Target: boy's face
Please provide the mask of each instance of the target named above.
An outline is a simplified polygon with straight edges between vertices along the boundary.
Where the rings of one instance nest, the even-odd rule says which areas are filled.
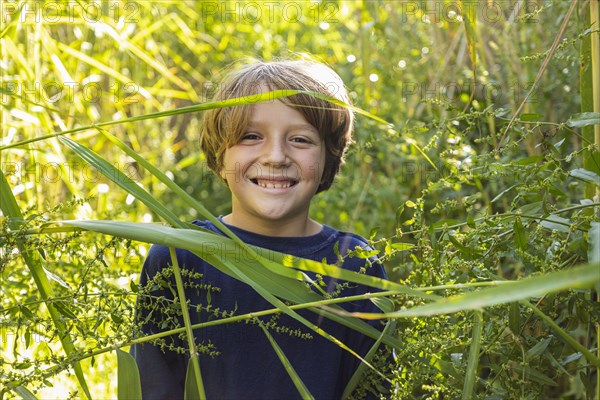
[[[306,121],[300,112],[277,100],[272,102],[260,103],[252,106],[252,115],[248,126],[239,143],[227,149],[224,154],[224,164],[221,175],[227,182],[232,194],[232,213],[227,221],[240,228],[260,233],[272,233],[272,229],[263,231],[263,227],[281,227],[286,233],[281,236],[301,235],[307,223],[310,200],[314,196],[321,181],[325,159],[325,146],[316,129]]]

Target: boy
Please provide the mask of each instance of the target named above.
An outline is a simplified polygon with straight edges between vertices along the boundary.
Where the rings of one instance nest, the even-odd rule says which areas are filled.
[[[379,263],[346,256],[348,250],[368,246],[364,239],[353,234],[338,231],[309,218],[309,203],[314,195],[329,188],[343,161],[343,157],[351,138],[353,115],[350,110],[304,93],[267,102],[210,110],[204,114],[201,136],[201,145],[209,166],[230,187],[232,199],[232,213],[218,218],[246,243],[299,257],[335,264],[344,255],[343,268],[385,278],[385,271]],[[259,324],[233,323],[194,330],[195,338],[200,348],[200,364],[206,395],[209,400],[234,399],[292,399],[301,397]],[[346,385],[360,363],[356,357],[286,315],[260,319],[271,327],[270,332],[312,395],[318,399],[340,399]],[[219,87],[214,100],[242,97],[280,89],[299,89],[321,93],[349,104],[349,97],[339,76],[322,64],[306,61],[252,62],[230,73]],[[213,309],[241,314],[274,308],[271,304],[244,283],[224,274],[188,251],[177,250],[178,263],[191,274],[196,274],[196,284],[187,284],[186,295],[191,309],[208,301]],[[184,338],[173,338],[160,345],[143,344],[132,348],[140,370],[144,399],[182,398],[189,355],[177,348],[187,348]],[[373,339],[304,309],[300,314],[363,356],[373,344]],[[172,291],[163,288],[152,291],[153,302],[141,300],[138,317],[146,334],[161,332],[173,317],[163,310],[152,312],[152,302],[169,307],[169,300],[174,298]],[[145,286],[171,263],[168,248],[154,245],[151,250],[142,270],[141,284]],[[337,296],[349,296],[368,292],[370,288],[323,278],[329,292],[338,291]],[[369,301],[342,304],[349,311],[378,312],[377,308]],[[204,308],[199,313],[191,311],[192,324],[210,320],[213,313]],[[196,225],[220,234],[220,230],[208,221],[194,221]],[[380,322],[374,320],[373,326],[380,328]]]

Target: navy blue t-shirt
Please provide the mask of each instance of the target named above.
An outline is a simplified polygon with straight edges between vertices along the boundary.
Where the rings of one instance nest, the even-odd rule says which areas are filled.
[[[200,364],[207,400],[297,399],[301,397],[262,329],[257,323],[251,321],[225,324],[194,330],[196,343],[200,349]],[[315,398],[325,400],[340,399],[344,389],[360,362],[357,358],[284,313],[260,318],[289,360],[298,375]],[[275,308],[248,285],[220,271],[187,250],[177,249],[176,253],[186,288],[186,297],[190,305],[190,317],[193,324],[222,318],[224,313],[238,315]],[[354,234],[339,231],[325,225],[319,234],[305,237],[272,237],[257,234],[227,225],[245,243],[298,257],[335,264],[344,256],[342,268],[354,271],[364,270],[367,275],[385,278],[386,274],[381,264],[356,257],[344,257],[347,251],[358,247],[367,248],[366,240]],[[181,335],[168,337],[160,344],[146,343],[132,346],[131,352],[136,359],[140,372],[144,399],[182,399],[189,353],[178,349],[187,349],[185,338]],[[175,310],[179,306],[173,303],[176,291],[172,276],[155,277],[171,263],[168,247],[153,245],[143,267],[140,282],[142,287],[150,282],[154,287],[151,300],[144,296],[138,300],[138,320],[143,322],[143,334],[149,334],[168,330],[182,323]],[[372,339],[308,310],[299,310],[300,314],[363,356],[374,343]],[[324,289],[339,296],[349,296],[375,290],[367,287],[323,277]],[[380,312],[369,300],[345,304],[341,306],[349,311]],[[223,235],[212,223],[205,221],[194,221],[195,225]],[[382,329],[381,321],[370,321],[371,326]],[[157,305],[165,308],[158,311]]]

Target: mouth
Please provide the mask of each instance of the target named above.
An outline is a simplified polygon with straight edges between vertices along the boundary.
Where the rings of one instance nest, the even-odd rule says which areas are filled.
[[[298,180],[292,179],[270,179],[258,178],[254,178],[249,180],[259,187],[270,189],[284,189],[292,187],[298,184]]]

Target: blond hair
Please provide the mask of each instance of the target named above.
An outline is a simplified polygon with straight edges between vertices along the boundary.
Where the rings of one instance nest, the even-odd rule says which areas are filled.
[[[349,104],[350,100],[341,78],[332,70],[324,64],[312,61],[300,60],[296,61],[275,61],[271,62],[255,61],[233,70],[224,77],[213,98],[213,102],[258,94],[264,91],[265,85],[270,91],[291,89],[316,92]],[[317,129],[326,149],[326,156],[322,179],[317,192],[328,190],[344,161],[344,155],[351,140],[354,118],[352,111],[347,107],[335,104],[308,94],[297,94],[278,99],[299,111],[307,121]],[[245,132],[252,113],[252,104],[207,110],[204,114],[201,128],[200,143],[209,167],[219,176],[222,169],[225,150],[237,144]]]

